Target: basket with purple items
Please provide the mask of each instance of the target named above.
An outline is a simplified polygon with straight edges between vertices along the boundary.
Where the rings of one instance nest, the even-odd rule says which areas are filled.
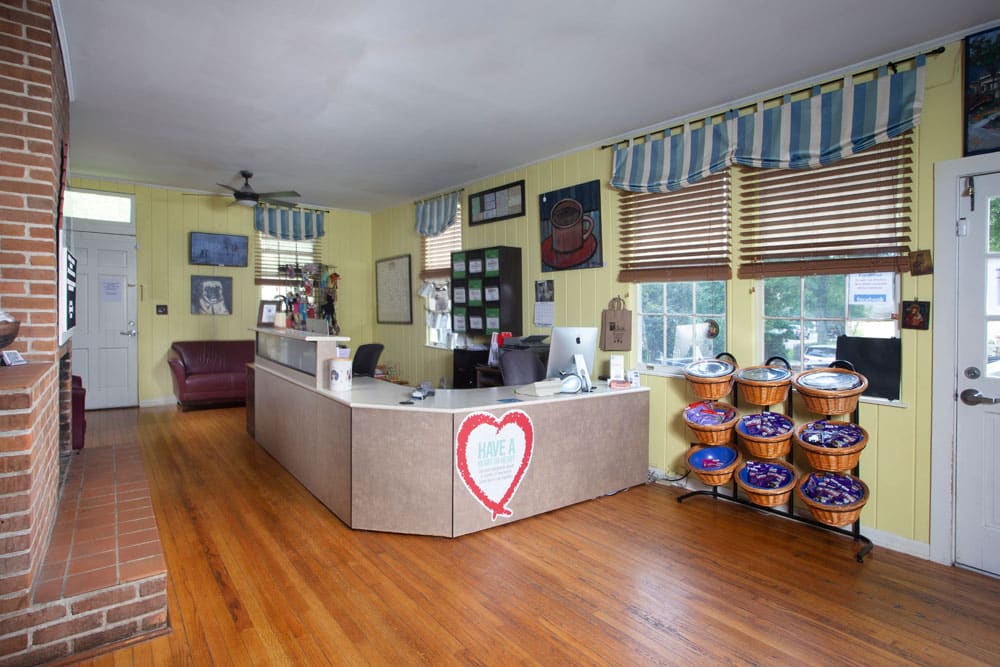
[[[698,401],[687,406],[684,412],[684,418],[687,425],[692,431],[698,441],[703,444],[725,444],[730,442],[732,438],[732,432],[738,417],[736,410],[733,406],[723,402],[705,401]]]
[[[789,453],[791,440],[793,432],[793,422],[783,414],[772,412],[747,414],[738,422],[736,429],[737,436],[752,457],[770,459],[783,457]]]
[[[861,453],[867,444],[869,434],[861,427],[853,423],[818,420],[801,425],[795,432],[795,440],[805,454],[811,466],[817,470],[837,472],[851,470],[858,464]]]
[[[739,454],[734,448],[723,445],[692,449],[687,456],[688,467],[706,484],[713,486],[718,486],[728,483],[732,478],[733,472],[740,462]]]
[[[769,507],[780,505],[788,502],[795,484],[795,473],[792,467],[781,461],[747,461],[739,471],[736,477],[736,482],[754,504]]]
[[[797,486],[798,494],[818,522],[833,526],[844,526],[857,520],[869,496],[869,489],[863,481],[853,475],[833,472],[813,472],[803,477]]]

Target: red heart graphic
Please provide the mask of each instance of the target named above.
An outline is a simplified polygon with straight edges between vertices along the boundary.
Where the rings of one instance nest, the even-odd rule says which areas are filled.
[[[494,522],[499,515],[509,516],[513,513],[506,506],[516,491],[529,465],[533,450],[533,427],[530,417],[519,409],[505,413],[499,421],[493,415],[483,412],[470,413],[463,419],[456,436],[456,463],[461,479],[469,491],[486,509],[491,510]]]

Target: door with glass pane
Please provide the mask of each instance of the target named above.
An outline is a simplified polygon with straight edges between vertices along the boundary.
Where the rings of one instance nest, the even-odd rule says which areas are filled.
[[[959,397],[957,412],[955,508],[956,562],[1000,575],[1000,173],[975,176],[973,181],[965,184],[965,196],[960,197],[959,227],[957,368]]]

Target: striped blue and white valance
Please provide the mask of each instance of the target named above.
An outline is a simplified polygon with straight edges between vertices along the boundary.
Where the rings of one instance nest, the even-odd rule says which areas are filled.
[[[437,236],[446,230],[455,222],[462,191],[458,190],[453,192],[428,199],[416,203],[416,231],[422,236]]]
[[[805,99],[792,100],[789,95],[778,105],[765,109],[762,101],[752,113],[740,115],[733,111],[727,113],[723,122],[714,124],[706,120],[708,128],[688,129],[661,139],[615,148],[611,186],[633,192],[656,192],[675,191],[735,163],[758,168],[810,168],[832,163],[905,133],[919,123],[924,93],[926,56],[918,55],[910,69],[890,74],[886,66],[880,67],[871,81],[856,84],[850,75],[839,88],[822,93],[817,85]]]
[[[297,241],[313,240],[323,237],[325,233],[323,211],[306,209],[293,209],[258,205],[254,210],[254,226],[257,231],[280,240]]]

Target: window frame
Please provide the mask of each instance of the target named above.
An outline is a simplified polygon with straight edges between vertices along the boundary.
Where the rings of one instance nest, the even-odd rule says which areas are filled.
[[[723,342],[724,352],[728,349],[727,341],[728,333],[729,288],[727,280],[688,280],[686,281],[649,281],[635,284],[637,297],[633,318],[634,344],[637,349],[638,358],[635,365],[647,373],[666,376],[683,376],[684,367],[694,359],[690,359],[683,363],[670,363],[671,357],[667,354],[670,349],[669,318],[690,317],[696,321],[707,319],[715,320],[721,327],[718,335]],[[663,321],[664,363],[650,363],[644,360],[645,329],[643,320],[644,316],[660,316]],[[723,313],[698,313],[698,283],[719,283],[723,292],[722,299]],[[669,300],[668,293],[670,286],[680,284],[691,285],[692,312],[672,313],[668,310]],[[649,313],[644,312],[642,291],[645,285],[662,285],[664,291],[663,312]]]
[[[462,206],[460,201],[457,206],[455,220],[446,230],[437,236],[421,236],[421,270],[419,276],[424,283],[420,292],[424,300],[424,314],[425,346],[434,349],[442,349],[449,350],[453,348],[452,342],[451,261],[451,253],[461,251],[463,240],[462,217]],[[442,311],[432,308],[437,293],[443,290],[447,293],[447,311]],[[446,313],[446,317],[440,317],[439,321],[445,321],[446,327],[431,327],[432,317],[439,317],[441,313]],[[430,260],[434,260],[430,268],[426,267]],[[427,288],[428,283],[434,287]],[[445,339],[435,341],[439,337]]]

